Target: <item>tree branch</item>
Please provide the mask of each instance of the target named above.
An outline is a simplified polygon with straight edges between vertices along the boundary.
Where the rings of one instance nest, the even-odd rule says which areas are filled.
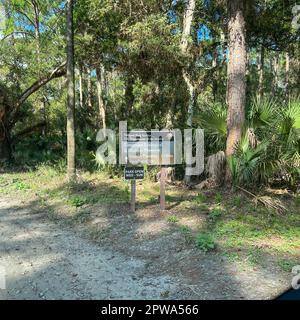
[[[52,71],[47,75],[46,76],[41,78],[35,82],[21,94],[17,101],[16,105],[15,103],[15,108],[18,109],[28,98],[28,97],[34,93],[53,79],[61,77],[65,75],[66,73],[66,61]]]
[[[12,140],[19,139],[17,138],[23,137],[32,133],[40,129],[45,127],[47,122],[43,121],[39,123],[38,123],[19,132],[14,136]]]

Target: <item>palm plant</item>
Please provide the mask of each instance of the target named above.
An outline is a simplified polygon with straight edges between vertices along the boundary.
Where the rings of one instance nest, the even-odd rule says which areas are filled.
[[[247,115],[241,140],[236,147],[235,153],[227,159],[228,165],[235,184],[243,184],[266,183],[278,177],[281,181],[287,180],[291,183],[295,183],[300,176],[300,97],[295,97],[289,101],[288,105],[267,97],[262,99],[254,98],[248,108]],[[198,114],[197,117],[198,122],[205,131],[205,139],[209,153],[215,153],[221,150],[225,150],[226,140],[226,107],[220,104],[216,104]]]
[[[206,141],[209,148],[209,153],[214,153],[225,149],[227,132],[226,120],[227,114],[226,106],[220,103],[216,103],[212,105],[209,105],[203,110],[194,117],[196,121],[205,132]]]
[[[282,156],[281,161],[283,169],[289,173],[290,179],[292,183],[296,176],[298,179],[300,175],[300,99],[295,97],[290,100],[287,108],[283,109],[278,121],[279,137],[282,143]]]

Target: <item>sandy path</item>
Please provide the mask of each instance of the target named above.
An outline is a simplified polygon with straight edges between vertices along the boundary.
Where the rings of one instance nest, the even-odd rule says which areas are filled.
[[[107,239],[105,247],[81,237],[80,232],[76,232],[69,227],[53,222],[42,212],[19,200],[0,196],[0,270],[4,268],[6,272],[6,290],[0,289],[0,299],[160,299],[164,298],[171,299],[271,299],[289,286],[291,279],[291,275],[278,272],[271,268],[259,268],[255,271],[241,270],[239,266],[233,263],[227,263],[223,258],[216,254],[204,255],[183,250],[178,252],[178,243],[173,234],[163,237],[154,238],[145,242],[130,242],[131,234],[118,234],[118,247]]]
[[[29,209],[18,201],[2,197],[0,201],[0,265],[6,269],[6,290],[0,290],[0,299],[132,299],[160,299],[163,292],[169,292],[168,298],[184,298],[178,296],[178,281],[171,277],[159,276],[155,277],[145,274],[145,261],[134,258],[128,258],[119,253],[110,251],[79,237],[72,230],[68,230],[50,221],[40,213],[31,214]]]

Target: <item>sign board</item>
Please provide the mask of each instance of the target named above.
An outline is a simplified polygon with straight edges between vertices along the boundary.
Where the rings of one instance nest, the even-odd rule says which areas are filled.
[[[126,180],[133,180],[140,179],[144,179],[144,168],[142,167],[125,167],[124,175]]]
[[[174,164],[174,154],[175,136],[174,131],[170,130],[156,130],[146,131],[138,130],[134,130],[129,132],[122,132],[121,140],[122,146],[122,150],[124,150],[125,154],[126,163],[134,165],[140,164],[155,165],[170,165]]]

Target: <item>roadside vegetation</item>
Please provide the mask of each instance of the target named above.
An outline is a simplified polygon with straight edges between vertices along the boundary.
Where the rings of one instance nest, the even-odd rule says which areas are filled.
[[[163,238],[172,233],[179,234],[184,243],[185,249],[192,248],[201,252],[222,255],[230,262],[249,264],[253,267],[270,263],[270,258],[282,271],[290,272],[292,266],[300,263],[300,229],[299,196],[281,189],[262,189],[262,197],[267,195],[272,199],[276,199],[287,210],[281,211],[267,206],[242,191],[233,193],[219,188],[205,191],[188,190],[180,183],[168,185],[167,190],[167,209],[166,213],[160,213],[158,204],[159,184],[149,179],[139,183],[137,187],[137,197],[138,205],[136,214],[130,213],[129,198],[129,184],[122,177],[109,175],[103,172],[81,172],[80,177],[81,182],[73,185],[66,182],[64,172],[52,166],[42,165],[34,170],[26,172],[13,172],[2,174],[0,180],[0,194],[20,198],[37,210],[42,210],[48,214],[49,218],[77,227],[84,227],[88,234],[93,240],[105,242],[122,240],[114,238],[115,233],[120,236],[135,225],[142,225],[142,229],[149,230],[142,235],[143,241],[149,241],[150,236]],[[158,222],[152,227],[153,219]]]

